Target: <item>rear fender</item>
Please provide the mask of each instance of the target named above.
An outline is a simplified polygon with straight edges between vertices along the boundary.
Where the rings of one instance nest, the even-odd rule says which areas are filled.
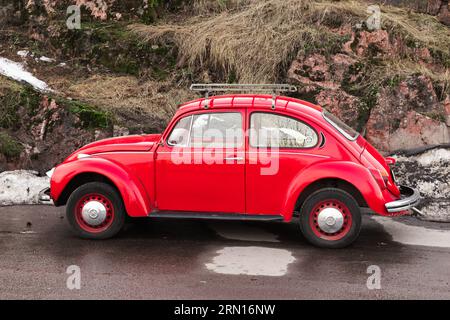
[[[87,173],[94,173],[99,174],[111,180],[120,193],[124,203],[128,216],[137,217],[147,216],[151,209],[151,202],[143,185],[136,177],[127,171],[123,167],[116,163],[103,158],[93,156],[61,164],[56,167],[51,179],[51,197],[56,203],[64,190],[73,179],[80,174]]]
[[[297,200],[303,190],[311,184],[322,179],[338,179],[343,180],[351,184],[358,189],[369,207],[374,211],[381,214],[386,214],[385,203],[383,193],[368,169],[360,165],[353,162],[341,161],[332,161],[314,164],[300,172],[293,180],[289,188],[285,202],[283,214],[285,221],[290,221],[294,211]]]

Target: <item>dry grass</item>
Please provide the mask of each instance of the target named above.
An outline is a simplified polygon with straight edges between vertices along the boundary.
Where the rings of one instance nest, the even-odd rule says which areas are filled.
[[[69,87],[67,92],[72,97],[89,103],[110,112],[116,116],[121,120],[127,121],[128,120],[141,122],[145,125],[152,125],[144,123],[150,119],[161,122],[161,126],[172,117],[177,108],[178,104],[191,100],[196,96],[186,89],[177,88],[165,83],[149,81],[140,84],[135,77],[127,76],[111,77],[113,76],[93,76]],[[159,123],[155,125],[158,128]]]
[[[284,70],[299,50],[308,49],[326,51],[343,40],[329,25],[337,21],[341,24],[354,25],[367,19],[367,2],[347,0],[340,1],[324,0],[307,1],[303,0],[235,0],[240,3],[231,10],[221,11],[216,8],[217,13],[206,18],[194,17],[182,25],[160,25],[154,26],[134,25],[129,27],[148,41],[173,41],[179,48],[181,62],[193,67],[211,66],[218,70],[222,70],[228,75],[233,73],[240,82],[260,83],[277,81],[281,77],[280,70]],[[444,57],[450,57],[450,31],[432,16],[409,12],[404,9],[388,6],[382,6],[382,25],[392,33],[397,34],[409,43],[415,43],[419,46],[425,46],[436,52],[442,53]],[[196,6],[205,8],[205,11],[214,11],[210,6],[218,1],[198,0]]]
[[[20,84],[15,81],[11,80],[8,78],[2,75],[0,75],[0,97],[5,90],[20,91],[21,87]]]
[[[409,40],[433,50],[440,51],[450,56],[450,29],[438,21],[435,16],[413,12],[405,9],[392,6],[381,6],[382,27],[387,30],[392,34],[399,34],[404,40]],[[367,11],[367,4],[360,1],[319,1],[315,3],[315,8],[323,11],[330,10],[336,14],[343,15],[350,17],[357,17],[361,19],[366,19],[368,15]]]
[[[390,61],[379,73],[379,79],[393,78],[395,76],[402,78],[405,78],[411,75],[415,75],[419,74],[424,75],[431,79],[436,85],[441,87],[441,96],[438,96],[438,100],[444,100],[446,95],[450,95],[450,70],[446,69],[439,72],[432,69],[422,64],[412,62],[408,61]]]
[[[195,14],[203,15],[207,15],[213,13],[217,13],[225,11],[236,10],[240,9],[256,0],[193,0],[191,5],[189,9]]]
[[[272,81],[277,78],[279,68],[285,63],[292,58],[305,41],[314,42],[313,38],[326,37],[334,37],[332,33],[319,26],[311,26],[307,16],[310,12],[311,8],[310,2],[305,0],[278,0],[276,1],[253,1],[242,10],[230,12],[226,11],[193,24],[170,26],[151,26],[135,25],[130,28],[149,41],[156,41],[164,37],[172,38],[179,48],[181,59],[187,62],[190,66],[209,64],[229,72],[234,71],[242,82],[261,82]]]

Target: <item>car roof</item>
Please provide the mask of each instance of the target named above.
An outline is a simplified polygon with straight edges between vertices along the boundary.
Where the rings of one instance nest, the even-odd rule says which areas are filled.
[[[206,105],[208,109],[221,108],[227,108],[231,109],[236,108],[267,108],[271,109],[273,105],[273,99],[275,99],[275,109],[296,109],[303,112],[311,114],[311,113],[315,114],[322,111],[322,107],[309,102],[294,98],[283,96],[275,96],[264,94],[234,94],[232,95],[225,95],[211,96],[207,98],[202,98],[190,101],[179,106],[179,111],[183,113],[200,109],[205,109]]]

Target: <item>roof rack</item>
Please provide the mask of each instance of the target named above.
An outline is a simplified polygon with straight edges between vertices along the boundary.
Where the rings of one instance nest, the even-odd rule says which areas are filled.
[[[259,92],[272,92],[272,109],[275,109],[275,93],[286,92],[297,92],[297,87],[292,85],[286,84],[228,84],[213,83],[209,84],[192,84],[189,89],[193,91],[205,92],[205,99],[208,99],[211,92],[237,91],[242,92],[246,91]],[[209,106],[207,101],[204,107],[206,110]]]

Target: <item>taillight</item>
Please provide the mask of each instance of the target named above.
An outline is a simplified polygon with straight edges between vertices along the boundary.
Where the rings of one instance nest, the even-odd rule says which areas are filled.
[[[379,185],[381,189],[385,189],[387,185],[389,179],[389,175],[385,170],[371,169],[370,170],[370,171],[372,175],[375,179]]]
[[[396,163],[396,159],[391,157],[386,157],[385,160],[388,166],[389,165],[394,165]]]

